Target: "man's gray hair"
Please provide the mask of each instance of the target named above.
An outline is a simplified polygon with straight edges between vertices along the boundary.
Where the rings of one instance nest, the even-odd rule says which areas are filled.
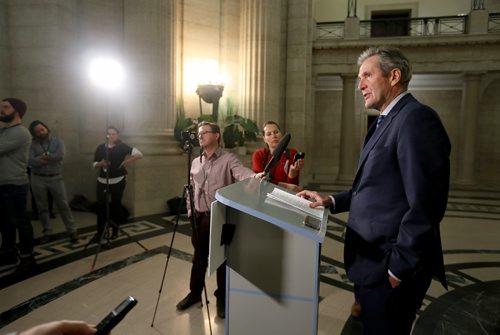
[[[391,70],[395,68],[399,69],[401,72],[401,84],[406,88],[407,88],[412,77],[412,70],[410,62],[398,48],[392,47],[380,46],[382,47],[370,47],[360,54],[357,63],[359,67],[367,58],[374,56],[379,56],[380,62],[380,67],[385,76],[388,76]]]

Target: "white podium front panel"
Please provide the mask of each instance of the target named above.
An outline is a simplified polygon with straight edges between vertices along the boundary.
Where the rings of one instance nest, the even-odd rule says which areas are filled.
[[[306,239],[299,235],[285,231],[264,221],[228,208],[228,221],[237,225],[233,240],[228,250],[227,276],[228,284],[228,309],[226,315],[229,321],[226,325],[228,334],[317,334],[317,324],[319,281],[318,273],[320,246],[317,242]]]
[[[221,220],[224,210],[220,206],[225,205],[225,217],[224,224],[234,225],[234,235],[232,241],[226,248],[227,263],[226,284],[226,334],[238,335],[271,334],[317,334],[320,247],[326,232],[327,213],[324,209],[319,230],[304,225],[304,220],[307,214],[282,202],[278,204],[266,196],[279,186],[251,178],[220,189],[216,194],[217,203],[213,205],[212,219],[217,218],[217,223],[213,222],[210,251],[210,259],[214,266],[222,261],[220,244]]]

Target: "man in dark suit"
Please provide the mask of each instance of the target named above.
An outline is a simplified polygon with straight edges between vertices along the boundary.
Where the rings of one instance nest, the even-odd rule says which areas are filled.
[[[436,111],[418,102],[407,90],[411,75],[411,67],[408,60],[398,49],[386,47],[370,47],[359,56],[358,89],[362,92],[366,108],[379,110],[380,115],[368,131],[361,154],[352,188],[348,191],[326,196],[310,191],[302,191],[298,195],[312,200],[311,207],[328,206],[333,213],[350,211],[345,238],[344,261],[348,278],[355,284],[361,305],[364,334],[409,334],[415,317],[433,276],[438,278],[446,289],[446,284],[439,226],[446,208],[449,185],[449,166],[450,142]]]

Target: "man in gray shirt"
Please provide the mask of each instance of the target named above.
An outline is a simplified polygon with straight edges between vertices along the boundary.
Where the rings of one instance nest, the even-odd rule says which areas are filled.
[[[62,161],[64,157],[65,150],[63,141],[57,137],[51,136],[49,126],[38,120],[34,120],[29,127],[29,131],[33,136],[33,140],[30,149],[29,160],[29,164],[31,168],[31,188],[36,200],[40,220],[43,227],[43,235],[39,242],[46,243],[51,240],[52,226],[49,217],[49,210],[48,191],[52,195],[72,243],[78,242],[78,236],[76,226],[67,199],[64,181],[62,175]]]
[[[33,253],[33,229],[26,213],[26,205],[28,186],[27,166],[29,149],[31,142],[30,132],[22,124],[22,119],[27,109],[26,105],[22,100],[14,98],[6,98],[1,101],[0,122],[6,123],[4,127],[0,128],[0,230],[2,237],[2,243],[0,249],[0,268],[17,265],[16,238],[16,227],[19,234],[19,248],[20,264],[15,273],[23,275],[34,269],[35,263]]]

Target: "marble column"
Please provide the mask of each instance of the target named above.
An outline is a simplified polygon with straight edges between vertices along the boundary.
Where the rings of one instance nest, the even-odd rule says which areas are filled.
[[[342,112],[341,125],[340,148],[339,173],[337,180],[340,181],[352,181],[354,177],[355,173],[357,158],[357,151],[355,147],[355,133],[355,89],[356,75],[352,74],[345,74],[341,75],[343,82]]]
[[[482,74],[478,73],[466,73],[464,76],[462,99],[462,108],[460,118],[460,123],[459,127],[460,133],[460,144],[458,158],[458,165],[456,183],[464,185],[471,185],[475,183],[474,171],[475,163],[476,128],[480,89]]]
[[[279,101],[280,93],[279,88],[280,80],[280,49],[281,27],[281,1],[255,0],[241,0],[241,41],[240,48],[241,52],[240,99],[240,113],[249,118],[255,120],[257,124],[261,124],[268,119],[279,121]]]
[[[173,96],[174,74],[172,67],[173,24],[172,13],[173,9],[170,1],[156,0],[124,0],[124,25],[123,29],[124,51],[128,67],[128,84],[129,90],[126,96],[127,101],[124,119],[124,128],[129,132],[158,133],[165,133],[166,128],[173,128],[175,115],[175,100]]]

